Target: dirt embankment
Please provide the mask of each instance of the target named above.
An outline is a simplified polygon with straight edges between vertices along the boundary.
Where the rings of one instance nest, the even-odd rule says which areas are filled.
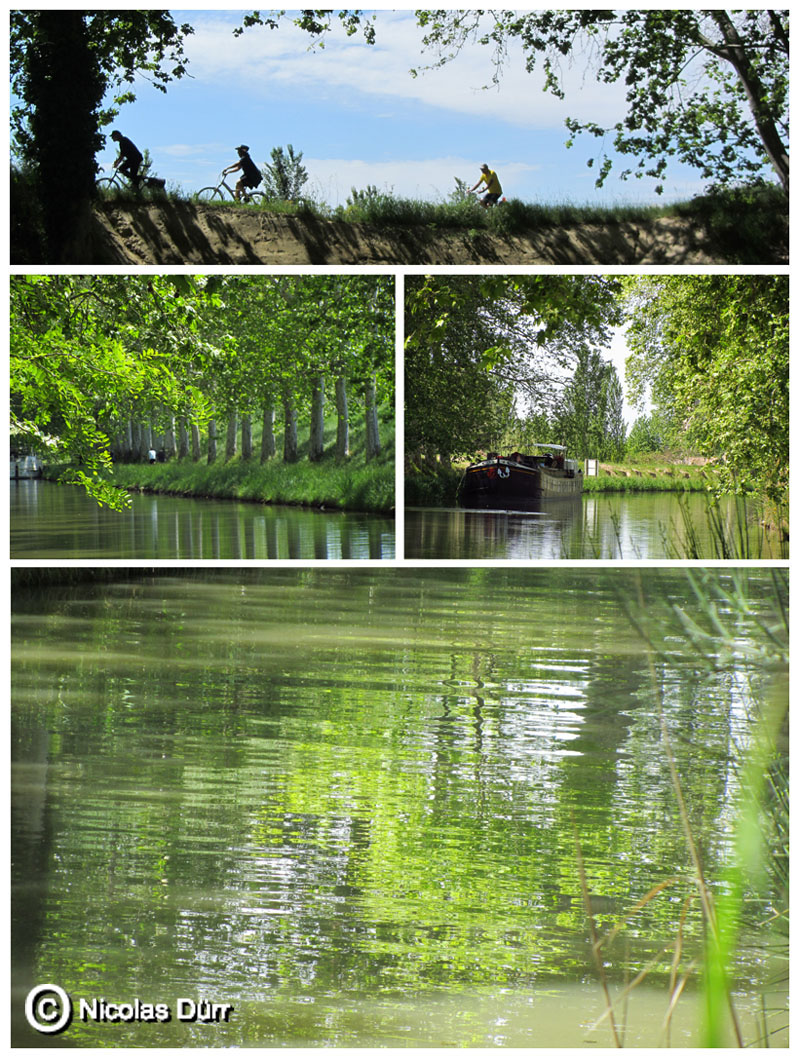
[[[97,208],[91,261],[75,263],[154,265],[188,264],[281,265],[356,265],[409,264],[508,265],[655,264],[672,265],[722,263],[708,245],[701,227],[688,220],[673,218],[599,226],[586,225],[569,229],[551,228],[505,237],[479,232],[439,232],[423,228],[387,229],[307,217],[283,216],[231,206],[213,206],[189,203],[131,205],[104,204]]]

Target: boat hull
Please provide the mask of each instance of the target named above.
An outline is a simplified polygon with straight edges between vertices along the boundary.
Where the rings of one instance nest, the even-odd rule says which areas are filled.
[[[568,471],[557,467],[539,466],[532,467],[506,460],[500,459],[471,465],[467,468],[459,490],[459,504],[465,508],[478,508],[498,510],[527,510],[538,507],[538,501],[545,500],[576,498],[582,494],[583,478],[581,471]]]

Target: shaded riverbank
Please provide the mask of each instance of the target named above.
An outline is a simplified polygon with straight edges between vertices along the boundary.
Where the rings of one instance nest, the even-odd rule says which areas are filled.
[[[426,225],[371,225],[321,218],[309,212],[302,216],[283,216],[265,211],[248,211],[234,205],[207,205],[199,203],[139,203],[100,203],[95,210],[93,263],[130,264],[402,264],[406,263],[493,264],[693,264],[724,263],[728,257],[711,243],[701,223],[693,218],[668,217],[607,224],[578,224],[569,229],[552,227],[543,231],[527,230],[504,235],[467,229],[459,231],[431,231]]]
[[[439,264],[550,265],[579,264],[784,264],[788,259],[788,227],[781,198],[760,225],[762,212],[750,203],[738,213],[739,224],[732,221],[730,204],[719,212],[704,199],[659,212],[657,208],[608,210],[539,206],[511,200],[491,222],[493,230],[483,229],[488,219],[475,209],[454,228],[446,207],[385,197],[389,209],[368,212],[363,221],[322,216],[308,208],[289,214],[231,204],[206,204],[190,201],[130,201],[122,197],[96,203],[81,259],[73,263],[150,265],[155,264],[288,264],[292,265]],[[17,225],[12,259],[17,263],[36,263],[43,257]]]
[[[116,192],[99,198],[70,259],[75,264],[472,264],[784,264],[788,262],[788,199],[779,187],[756,187],[720,191],[681,203],[635,206],[526,202],[512,197],[494,211],[482,211],[469,196],[460,201],[437,202],[399,197],[390,192],[354,194],[345,206],[332,210],[320,201],[272,202],[265,208],[229,203],[202,203],[179,194]],[[14,264],[35,264],[53,260],[44,243],[40,206],[23,173],[12,171],[11,257]]]

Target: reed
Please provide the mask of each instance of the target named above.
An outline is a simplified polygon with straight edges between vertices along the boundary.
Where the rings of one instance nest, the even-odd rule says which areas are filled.
[[[698,529],[686,503],[680,498],[680,524],[672,522],[669,527],[660,527],[667,557],[677,559],[787,559],[789,554],[788,531],[788,516],[768,508],[754,498],[736,497],[732,517],[725,517],[719,499],[711,494],[707,494],[705,518],[714,554],[709,554],[709,547],[700,543]],[[769,525],[779,527],[768,534],[766,529]]]
[[[769,1043],[768,1011],[763,1001],[762,1024],[752,1041],[746,1039],[733,998],[733,979],[749,891],[762,889],[765,878],[770,877],[771,891],[783,896],[774,917],[786,925],[786,956],[788,960],[788,689],[785,683],[789,653],[788,612],[788,578],[782,570],[772,571],[773,588],[768,616],[757,618],[749,649],[750,660],[772,678],[766,693],[750,694],[750,744],[739,751],[735,833],[729,856],[711,887],[695,830],[665,712],[659,666],[677,648],[674,624],[676,618],[685,643],[695,650],[700,668],[717,666],[719,658],[742,656],[740,622],[753,623],[751,603],[744,582],[746,571],[723,575],[707,568],[699,573],[686,571],[692,607],[672,605],[669,617],[656,619],[652,607],[645,598],[641,578],[637,576],[637,598],[620,595],[620,601],[644,646],[659,722],[661,738],[691,867],[691,879],[702,908],[706,939],[702,971],[704,1001],[703,1046],[724,1047],[732,1034],[739,1046]],[[676,961],[670,983],[670,1015],[687,978],[678,979],[679,935],[675,948]]]

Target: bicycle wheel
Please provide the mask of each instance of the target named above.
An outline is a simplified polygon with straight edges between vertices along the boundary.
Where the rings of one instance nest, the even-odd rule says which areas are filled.
[[[224,200],[223,194],[219,187],[206,187],[197,192],[195,196],[196,201],[203,202],[220,202]]]
[[[116,188],[120,186],[115,177],[103,177],[96,180],[96,187],[98,190],[105,191],[112,188]]]
[[[265,193],[257,191],[249,191],[247,197],[247,202],[256,205],[261,205],[266,201],[266,197]]]

